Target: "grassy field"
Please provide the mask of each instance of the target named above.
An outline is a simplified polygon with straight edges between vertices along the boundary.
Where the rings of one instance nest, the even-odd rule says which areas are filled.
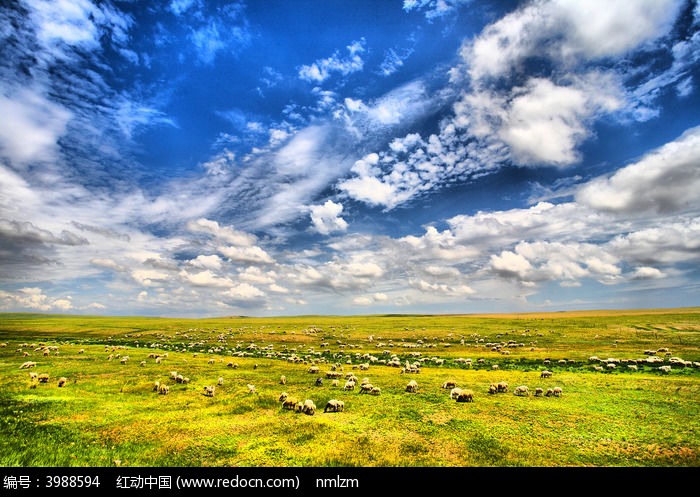
[[[498,315],[463,315],[309,316],[270,318],[225,317],[198,320],[132,317],[95,317],[29,314],[0,314],[0,466],[101,467],[123,466],[182,467],[572,467],[632,467],[700,466],[700,308]],[[312,416],[282,408],[280,393],[313,401],[318,409]],[[352,373],[380,388],[380,396],[344,389],[346,374]],[[443,385],[448,379],[474,392],[473,402],[455,402]],[[343,400],[344,411],[323,413],[327,400]],[[534,396],[536,388],[548,389],[561,386],[562,396]],[[509,392],[488,394],[490,384],[507,381]],[[30,380],[30,372],[50,375],[46,384]],[[155,381],[170,386],[167,396],[153,391]],[[325,375],[333,369],[342,374],[337,386]],[[531,395],[516,396],[512,389],[526,384]],[[418,382],[416,393],[405,392],[410,379]],[[214,397],[204,395],[204,386],[216,385]],[[189,378],[189,383],[177,383],[170,372]],[[543,369],[553,371],[550,378],[540,377]],[[407,364],[420,372],[402,372]],[[57,386],[60,377],[68,379],[64,387]],[[28,360],[36,366],[20,368]]]

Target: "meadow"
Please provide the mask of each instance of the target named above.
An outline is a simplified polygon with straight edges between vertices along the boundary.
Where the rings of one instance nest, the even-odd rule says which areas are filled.
[[[505,467],[700,467],[700,308],[487,315],[383,315],[365,316],[227,317],[204,319],[74,316],[42,314],[0,314],[0,466],[9,467]],[[280,399],[282,391],[301,400],[311,399],[317,408],[313,416],[284,408]],[[379,396],[343,389],[349,373],[380,388]],[[442,385],[449,380],[473,392],[473,402],[456,402]],[[330,398],[344,401],[343,412],[323,412]],[[490,384],[508,382],[508,392],[489,394]],[[561,396],[534,395],[555,387],[562,388]],[[155,381],[169,386],[167,396],[154,391]],[[530,395],[513,395],[514,387],[526,384]],[[30,379],[30,373],[47,374],[46,384]],[[405,391],[410,379],[418,383],[417,392]],[[326,373],[342,373],[337,385]],[[214,396],[205,395],[205,386],[215,385]],[[172,373],[189,379],[180,383]],[[553,372],[543,379],[542,370]]]

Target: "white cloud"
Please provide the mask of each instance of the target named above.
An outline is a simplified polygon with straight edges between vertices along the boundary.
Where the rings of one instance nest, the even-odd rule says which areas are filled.
[[[203,218],[193,221],[187,222],[187,228],[190,232],[197,233],[205,233],[213,235],[218,240],[235,245],[244,247],[254,245],[256,241],[256,236],[237,230],[231,226],[220,226],[218,222]]]
[[[347,230],[348,224],[340,215],[343,210],[343,205],[335,203],[331,200],[327,200],[323,205],[314,205],[310,207],[310,214],[313,225],[316,231],[321,234],[326,235],[335,232],[343,232]]]
[[[610,176],[594,179],[580,189],[576,195],[577,202],[601,211],[622,214],[659,213],[664,214],[676,212],[700,211],[700,198],[697,193],[700,189],[700,127],[688,129],[682,136],[650,153],[637,162],[620,169]]]
[[[656,268],[650,267],[637,267],[631,277],[634,279],[656,279],[663,278],[664,274]]]
[[[246,283],[241,283],[227,290],[221,294],[227,301],[240,302],[248,302],[260,300],[265,297],[265,293],[256,287]]]
[[[320,83],[331,77],[333,73],[339,73],[344,76],[363,70],[364,62],[361,55],[365,50],[365,42],[364,38],[359,40],[351,42],[346,48],[349,54],[345,57],[337,52],[325,59],[321,59],[309,65],[304,65],[299,68],[299,76],[302,80]]]
[[[229,288],[233,286],[233,282],[227,278],[223,278],[215,274],[211,270],[207,269],[193,274],[183,270],[180,274],[182,279],[191,284],[197,286],[206,287]]]
[[[217,248],[221,253],[233,262],[254,263],[273,263],[274,259],[264,250],[258,246],[250,247],[221,246]]]
[[[46,98],[36,89],[25,88],[16,90],[9,95],[0,94],[0,114],[4,117],[0,122],[0,155],[6,157],[16,166],[24,166],[33,161],[46,161],[55,158],[58,154],[58,140],[65,134],[67,124],[71,117],[71,112]]]
[[[24,287],[15,292],[7,292],[0,289],[0,309],[12,310],[17,309],[23,309],[50,312],[71,310],[73,305],[70,297],[54,298],[44,294],[42,289],[37,287]]]
[[[222,261],[219,256],[215,255],[200,255],[193,259],[187,262],[188,264],[194,267],[199,268],[211,270],[215,271],[221,269],[222,265]]]

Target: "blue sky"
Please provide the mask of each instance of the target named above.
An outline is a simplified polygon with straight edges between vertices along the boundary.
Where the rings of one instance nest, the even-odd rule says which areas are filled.
[[[477,0],[315,1],[164,1],[12,0],[0,6],[0,310],[98,314],[176,316],[512,312],[693,306],[700,302],[700,6],[693,0],[481,2]]]

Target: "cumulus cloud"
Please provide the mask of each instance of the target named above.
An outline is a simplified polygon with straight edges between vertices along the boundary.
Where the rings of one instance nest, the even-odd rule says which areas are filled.
[[[32,287],[24,287],[15,292],[7,292],[0,289],[0,308],[8,310],[21,309],[48,312],[67,311],[73,309],[73,304],[70,296],[66,297],[58,298],[51,297],[43,293],[42,288]]]
[[[331,200],[327,200],[323,205],[314,205],[310,207],[310,214],[314,229],[319,233],[325,235],[335,232],[343,232],[347,230],[348,224],[340,215],[343,210],[343,205],[336,203]]]
[[[700,188],[700,128],[690,129],[677,139],[648,154],[637,162],[620,169],[610,176],[595,179],[584,186],[576,194],[577,202],[602,211],[625,215],[651,212],[663,214],[691,211],[700,211],[700,201],[697,194]]]

